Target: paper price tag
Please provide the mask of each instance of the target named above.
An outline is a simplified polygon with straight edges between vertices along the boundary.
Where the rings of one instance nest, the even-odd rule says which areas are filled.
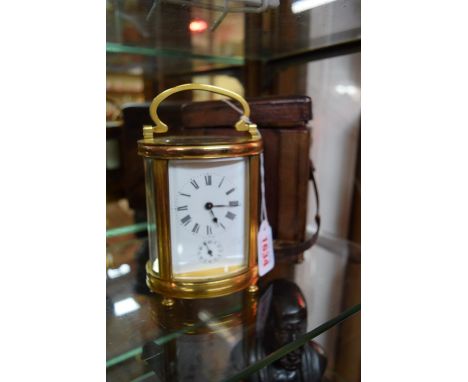
[[[261,277],[273,269],[275,261],[274,258],[272,231],[267,219],[262,221],[259,229],[257,241],[258,263],[259,274]]]

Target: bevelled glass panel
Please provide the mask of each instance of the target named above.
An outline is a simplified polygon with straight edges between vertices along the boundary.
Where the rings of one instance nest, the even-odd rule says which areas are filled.
[[[149,158],[145,158],[144,164],[145,168],[145,180],[146,194],[147,216],[148,239],[149,245],[149,253],[153,271],[159,273],[158,249],[157,242],[156,210],[155,197],[155,184],[153,170],[153,159]]]

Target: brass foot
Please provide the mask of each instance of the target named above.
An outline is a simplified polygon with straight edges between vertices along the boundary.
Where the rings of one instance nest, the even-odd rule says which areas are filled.
[[[173,299],[171,298],[164,297],[161,303],[162,303],[163,306],[168,307],[172,307],[174,304],[175,303]]]
[[[259,289],[257,285],[253,284],[254,285],[250,285],[248,289],[248,292],[251,293],[256,293],[258,290]]]

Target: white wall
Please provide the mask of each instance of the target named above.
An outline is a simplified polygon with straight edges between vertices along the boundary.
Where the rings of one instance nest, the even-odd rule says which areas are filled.
[[[313,140],[311,151],[311,156],[315,165],[319,191],[322,222],[322,232],[328,235],[343,238],[347,237],[353,190],[359,134],[360,114],[360,53],[313,62],[308,65],[307,94],[312,97],[314,117],[312,123],[313,128],[312,132]],[[315,212],[315,199],[309,196],[309,209],[308,220],[312,225]],[[310,196],[312,191],[310,187]]]
[[[351,209],[359,134],[360,116],[360,53],[308,63],[307,93],[313,100],[313,140],[311,148],[311,156],[315,165],[320,197],[321,235],[346,239],[348,232],[348,225]],[[341,312],[341,302],[347,258],[345,254],[339,254],[317,246],[306,252],[304,263],[296,268],[296,280],[305,295],[309,309],[308,330],[312,329]],[[333,370],[336,330],[330,330],[316,340],[324,347],[329,359],[329,370]],[[314,231],[315,201],[312,187],[309,187],[308,229]]]

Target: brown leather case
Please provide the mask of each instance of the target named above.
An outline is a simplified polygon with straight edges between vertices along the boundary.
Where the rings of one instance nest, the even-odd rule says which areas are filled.
[[[290,242],[302,242],[305,238],[307,211],[308,182],[310,177],[310,169],[309,152],[311,136],[307,123],[312,119],[312,107],[311,98],[304,96],[291,96],[289,97],[273,97],[248,100],[251,108],[251,120],[258,125],[264,142],[265,182],[268,217],[273,230],[275,240]],[[145,202],[143,164],[142,158],[137,155],[137,140],[142,138],[142,125],[152,123],[148,110],[149,104],[126,105],[123,109],[124,126],[123,140],[124,188],[131,207],[141,213],[146,211]],[[203,129],[212,128],[225,129],[228,133],[239,118],[239,114],[223,101],[210,101],[206,102],[162,104],[159,112],[162,120],[167,121],[170,128],[187,129]]]

